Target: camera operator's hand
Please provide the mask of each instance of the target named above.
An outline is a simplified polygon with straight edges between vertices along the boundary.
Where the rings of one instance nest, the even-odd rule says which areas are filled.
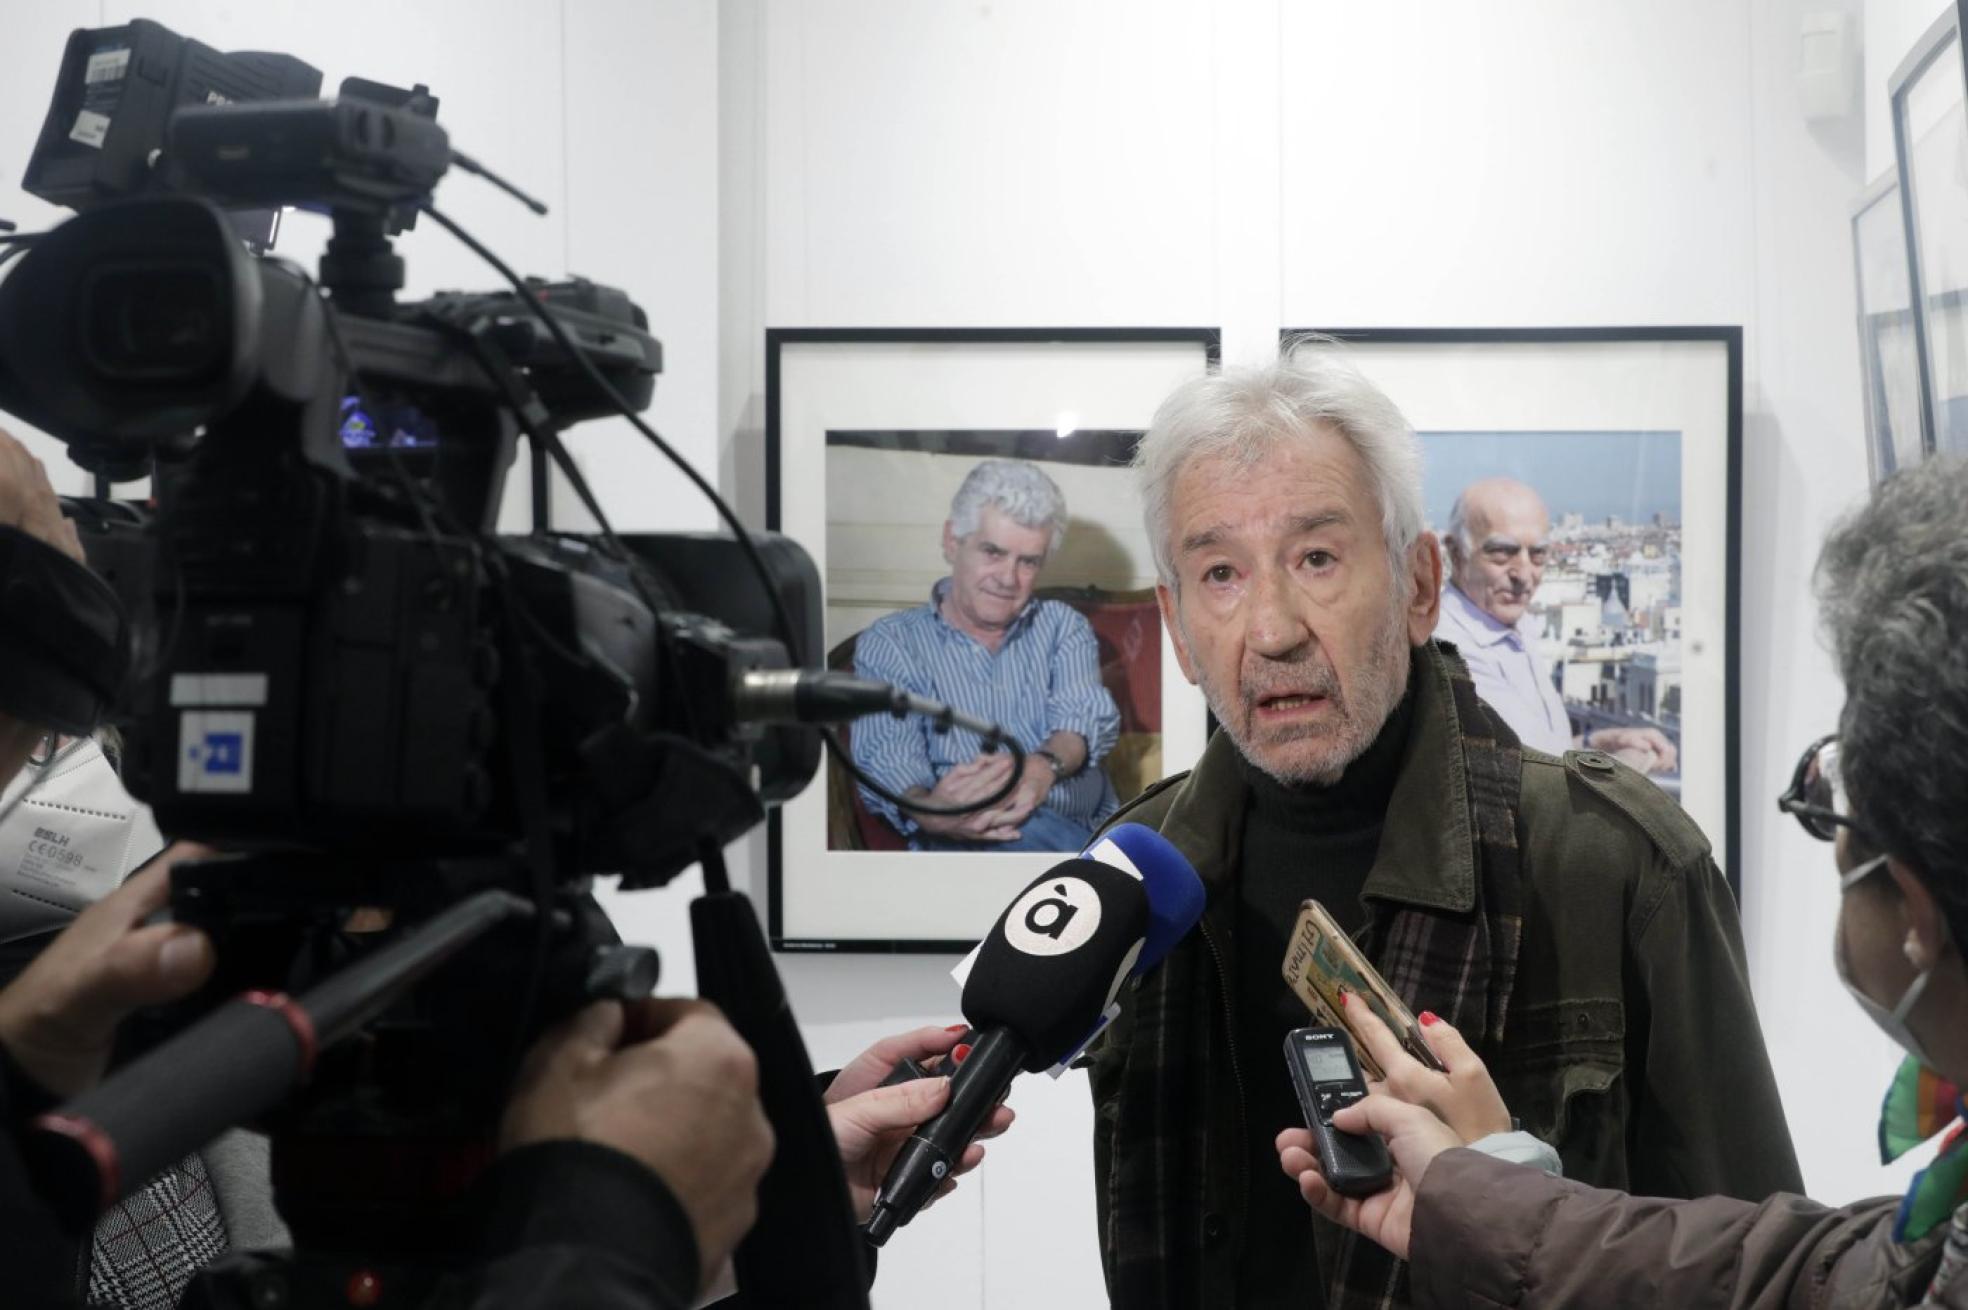
[[[696,1001],[648,1000],[628,1006],[612,1001],[593,1004],[542,1037],[530,1051],[502,1123],[501,1144],[506,1150],[539,1141],[579,1139],[616,1149],[640,1161],[662,1179],[688,1214],[697,1243],[701,1284],[721,1269],[756,1217],[756,1189],[773,1155],[773,1136],[758,1099],[756,1057],[713,1005]]]
[[[59,500],[40,460],[12,435],[0,429],[0,525],[15,527],[54,546],[79,562],[85,562],[83,550],[73,524],[63,516]]]
[[[51,1093],[69,1097],[93,1085],[106,1069],[117,1024],[133,1010],[182,998],[204,982],[214,965],[213,945],[202,931],[183,924],[142,925],[144,919],[168,901],[170,867],[181,860],[206,857],[211,852],[193,844],[176,842],[111,894],[82,912],[0,996],[0,1040],[21,1068]]]

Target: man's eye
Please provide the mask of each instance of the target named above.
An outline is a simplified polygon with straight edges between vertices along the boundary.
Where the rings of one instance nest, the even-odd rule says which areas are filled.
[[[1316,549],[1307,552],[1304,558],[1306,564],[1316,569],[1321,569],[1331,566],[1335,561],[1335,557],[1328,551],[1321,549]]]
[[[1205,581],[1218,584],[1229,583],[1234,577],[1234,570],[1228,564],[1217,564],[1207,569],[1204,575]]]

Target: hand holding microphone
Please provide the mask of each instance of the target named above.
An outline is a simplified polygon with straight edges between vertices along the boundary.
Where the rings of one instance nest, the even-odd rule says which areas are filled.
[[[947,1107],[950,1091],[949,1069],[958,1066],[946,1058],[944,1068],[931,1075],[869,1084],[857,1091],[849,1079],[860,1059],[843,1069],[827,1092],[827,1109],[844,1167],[858,1222],[867,1221],[875,1198],[895,1159],[913,1131]],[[930,1027],[883,1040],[861,1058],[866,1059],[885,1051],[900,1051],[881,1072],[886,1076],[901,1059],[920,1061],[936,1056],[949,1056],[964,1025],[955,1031]],[[933,1194],[932,1201],[954,1189],[958,1177],[979,1166],[985,1155],[984,1141],[1008,1131],[1015,1117],[1011,1107],[999,1104]]]
[[[915,1216],[960,1165],[967,1147],[987,1123],[1018,1072],[1038,1072],[1072,1057],[1094,1035],[1124,983],[1160,959],[1199,919],[1205,895],[1194,870],[1166,839],[1141,825],[1124,824],[1096,842],[1079,858],[1057,866],[1021,891],[980,945],[963,991],[962,1011],[977,1034],[969,1054],[950,1079],[948,1106],[910,1137],[889,1169],[864,1230],[876,1247]]]

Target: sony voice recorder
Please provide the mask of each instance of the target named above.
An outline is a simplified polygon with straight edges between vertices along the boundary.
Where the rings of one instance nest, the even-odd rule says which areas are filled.
[[[1367,1096],[1367,1087],[1349,1035],[1344,1029],[1333,1027],[1302,1027],[1287,1034],[1284,1048],[1290,1074],[1317,1149],[1321,1173],[1333,1191],[1348,1197],[1364,1197],[1384,1189],[1391,1182],[1392,1164],[1384,1141],[1376,1133],[1355,1134],[1334,1127],[1332,1115]]]

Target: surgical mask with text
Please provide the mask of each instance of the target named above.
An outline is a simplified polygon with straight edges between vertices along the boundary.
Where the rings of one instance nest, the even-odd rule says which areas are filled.
[[[46,765],[25,767],[0,793],[0,944],[60,930],[85,907],[119,886],[138,858],[148,858],[158,841],[146,808],[128,794],[100,747],[92,738],[78,738],[63,745]]]

